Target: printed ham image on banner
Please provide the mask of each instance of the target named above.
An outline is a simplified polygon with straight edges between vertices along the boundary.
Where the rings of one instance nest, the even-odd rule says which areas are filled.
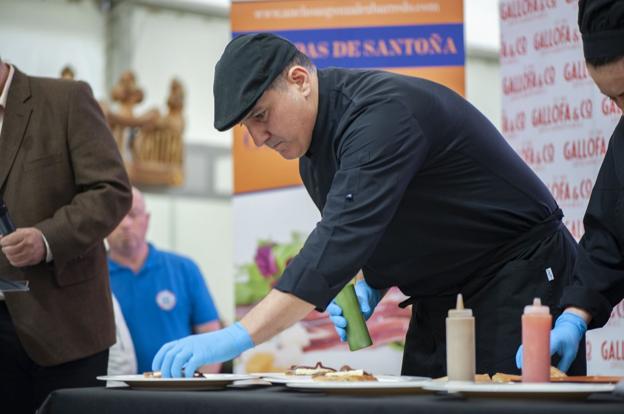
[[[577,21],[578,5],[577,0],[528,2],[519,0],[504,0],[500,2],[502,91],[503,101],[502,132],[508,141],[546,184],[564,212],[564,222],[578,241],[584,233],[583,218],[599,168],[607,150],[609,139],[622,113],[610,99],[600,93],[587,72],[582,49],[582,40]],[[624,375],[624,301],[613,309],[612,317],[604,328],[589,331],[586,336],[588,375]]]
[[[465,90],[463,0],[379,0],[235,1],[231,8],[232,37],[246,33],[271,32],[290,40],[320,68],[332,66],[386,70],[429,79],[446,85],[463,95]],[[273,151],[265,147],[257,148],[244,128],[236,126],[234,130],[234,257],[236,269],[236,312],[239,319],[269,292],[293,256],[301,249],[306,238],[320,219],[320,215],[301,183],[297,161],[286,161]],[[302,321],[273,339],[243,354],[235,364],[235,372],[278,372],[287,370],[292,365],[314,365],[317,361],[338,368],[346,364],[380,374],[400,374],[404,336],[409,324],[411,308],[402,309],[397,306],[405,298],[400,291],[393,289],[385,296],[367,323],[374,346],[351,353],[346,343],[341,343],[327,314],[313,311]]]

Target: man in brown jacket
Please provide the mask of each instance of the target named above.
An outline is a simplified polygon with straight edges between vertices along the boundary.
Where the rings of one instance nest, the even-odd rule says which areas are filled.
[[[96,376],[107,372],[108,348],[116,341],[105,249],[102,241],[117,225],[131,206],[131,193],[126,173],[115,143],[88,85],[82,82],[30,77],[0,60],[0,190],[17,231],[0,237],[0,279],[29,280],[29,292],[6,292],[0,300],[0,405],[13,413],[33,413],[50,391],[61,388],[97,385]]]

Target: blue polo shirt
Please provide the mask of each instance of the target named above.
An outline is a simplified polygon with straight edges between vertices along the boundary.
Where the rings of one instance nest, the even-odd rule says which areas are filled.
[[[119,302],[134,344],[139,372],[151,371],[151,364],[154,356],[163,344],[192,334],[194,326],[218,320],[218,314],[205,282],[196,264],[189,259],[172,253],[160,251],[149,243],[148,256],[141,270],[136,274],[129,268],[108,260],[112,290]]]

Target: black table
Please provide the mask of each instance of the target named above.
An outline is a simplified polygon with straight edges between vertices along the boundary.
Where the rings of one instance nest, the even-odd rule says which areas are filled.
[[[52,393],[42,407],[41,414],[146,414],[161,413],[192,414],[225,413],[240,414],[245,413],[262,414],[295,413],[299,414],[318,413],[348,413],[365,414],[369,413],[416,414],[457,413],[468,414],[472,413],[513,414],[517,413],[544,414],[563,413],[567,414],[584,413],[590,414],[609,413],[624,414],[624,399],[608,394],[594,395],[585,400],[514,400],[473,398],[465,399],[456,396],[442,395],[359,396],[341,396],[318,393],[293,391],[284,387],[271,386],[267,388],[214,390],[210,391],[165,391],[93,388],[59,390]]]

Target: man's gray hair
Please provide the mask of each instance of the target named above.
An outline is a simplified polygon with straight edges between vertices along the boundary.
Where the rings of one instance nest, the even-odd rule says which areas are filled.
[[[291,61],[287,65],[282,72],[271,84],[268,89],[275,89],[279,88],[285,84],[284,82],[288,75],[290,69],[295,66],[302,66],[312,73],[316,73],[316,67],[309,58],[309,57],[300,51],[298,51]]]

